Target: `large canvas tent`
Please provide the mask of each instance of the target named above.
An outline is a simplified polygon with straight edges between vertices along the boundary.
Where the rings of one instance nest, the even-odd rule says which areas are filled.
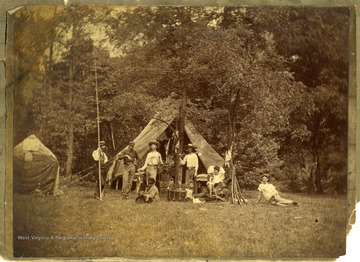
[[[36,190],[40,190],[44,193],[58,193],[59,171],[59,163],[55,155],[34,135],[31,135],[14,147],[13,159],[14,175],[14,193],[30,193]]]
[[[162,117],[158,115],[152,118],[145,128],[142,131],[134,140],[135,144],[135,148],[140,158],[144,157],[149,150],[148,141],[155,140],[170,139],[169,134],[172,131],[170,127],[174,120],[174,116]],[[223,166],[224,160],[211,146],[203,137],[189,120],[185,119],[185,141],[194,144],[197,148],[196,150],[200,160],[200,165],[202,165],[205,173],[209,166],[214,165]]]

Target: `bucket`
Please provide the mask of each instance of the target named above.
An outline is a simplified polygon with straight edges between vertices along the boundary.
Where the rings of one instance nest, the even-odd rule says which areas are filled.
[[[167,192],[168,184],[169,186],[169,181],[159,181],[159,187],[160,193],[165,193]]]
[[[159,180],[162,181],[169,181],[171,178],[170,174],[166,173],[162,173],[161,175],[160,173]]]

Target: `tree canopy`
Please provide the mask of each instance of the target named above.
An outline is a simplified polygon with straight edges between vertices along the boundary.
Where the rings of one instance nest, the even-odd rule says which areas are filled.
[[[346,187],[348,40],[348,8],[266,7],[118,7],[26,7],[16,13],[15,55],[18,62],[16,66],[15,126],[14,141],[19,142],[31,133],[35,133],[59,158],[64,174],[68,176],[92,164],[91,153],[96,145],[95,63],[98,79],[101,121],[101,137],[110,145],[108,154],[113,155],[137,135],[156,112],[173,107],[186,94],[186,117],[190,119],[209,143],[222,155],[233,144],[233,158],[236,171],[243,187],[254,190],[262,173],[270,173],[282,186],[284,190],[321,193],[328,192],[345,193]]]

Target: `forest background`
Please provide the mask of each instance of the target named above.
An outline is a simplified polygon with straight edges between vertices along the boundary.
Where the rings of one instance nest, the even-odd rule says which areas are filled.
[[[58,156],[62,170],[61,175],[67,177],[93,164],[91,153],[97,146],[95,87],[95,60],[97,64],[102,138],[108,145],[108,154],[112,156],[138,135],[155,113],[170,113],[186,93],[187,99],[186,108],[187,116],[216,151],[223,155],[228,147],[228,131],[235,133],[233,159],[242,188],[255,189],[259,181],[259,175],[268,172],[283,191],[346,194],[347,182],[347,122],[349,9],[345,8],[267,7],[236,7],[214,8],[190,7],[35,7],[27,6],[17,12],[15,22],[15,64],[14,145],[33,133]]]

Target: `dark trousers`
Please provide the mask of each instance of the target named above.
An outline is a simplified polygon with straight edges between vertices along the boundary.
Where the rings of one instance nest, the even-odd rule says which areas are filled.
[[[131,189],[136,168],[134,164],[133,163],[129,163],[124,165],[124,171],[122,175],[122,195],[128,195],[131,191]]]
[[[150,198],[146,201],[146,200],[145,196],[138,196],[135,201],[137,203],[151,203],[154,201],[152,200],[154,199]]]

